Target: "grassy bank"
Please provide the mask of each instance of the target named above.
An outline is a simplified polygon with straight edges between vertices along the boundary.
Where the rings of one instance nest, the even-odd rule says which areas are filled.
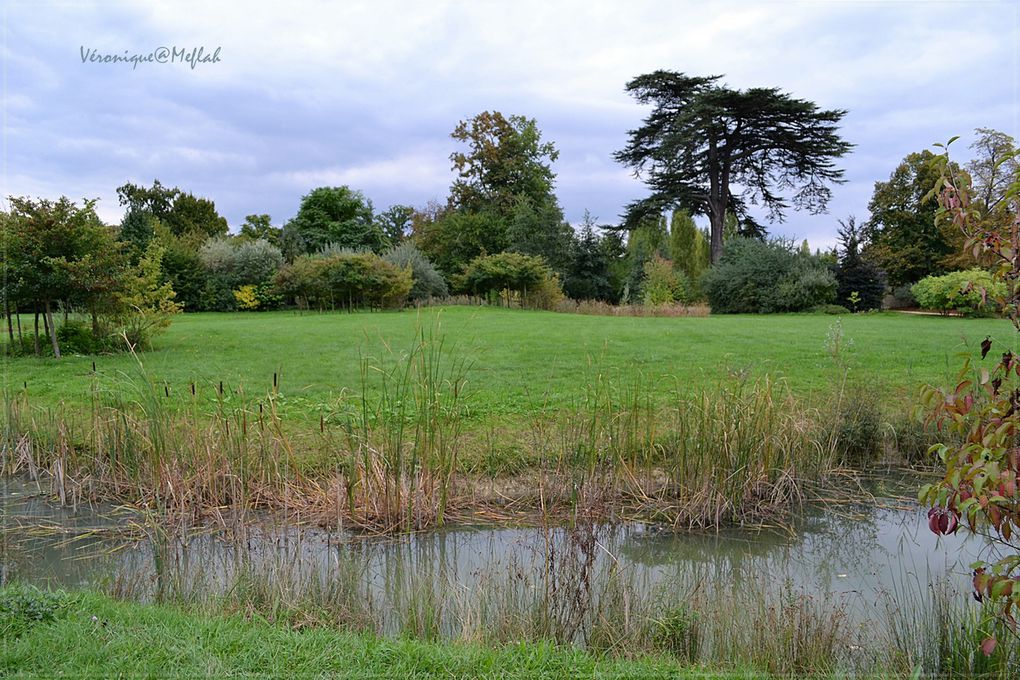
[[[836,317],[821,315],[718,316],[699,318],[604,317],[479,307],[450,308],[386,313],[334,313],[190,314],[180,316],[142,359],[155,382],[168,385],[172,398],[183,397],[194,383],[200,399],[214,401],[221,381],[229,392],[240,387],[249,394],[264,394],[277,374],[281,411],[313,422],[336,407],[336,401],[360,390],[362,357],[383,368],[399,362],[399,354],[412,343],[417,327],[432,327],[438,316],[443,333],[471,370],[466,388],[471,397],[470,421],[485,423],[501,417],[528,416],[569,407],[581,397],[583,376],[591,367],[619,382],[642,381],[653,396],[665,397],[678,385],[693,390],[710,386],[734,373],[786,379],[794,393],[804,396],[830,389],[832,362],[824,343]],[[845,316],[841,321],[855,372],[886,399],[912,398],[917,387],[925,382],[946,380],[957,363],[951,354],[1007,330],[1001,320],[945,318],[888,313]],[[125,354],[95,358],[68,356],[58,362],[48,359],[3,359],[3,384],[20,390],[26,383],[34,399],[47,404],[87,405],[95,381],[99,390],[117,390],[124,374],[134,374],[134,360]],[[94,360],[99,374],[91,375]]]
[[[466,640],[425,636],[411,627],[395,638],[349,628],[329,618],[327,610],[305,603],[306,610],[279,619],[253,601],[239,611],[219,605],[144,604],[119,600],[94,592],[47,592],[16,584],[0,587],[0,675],[7,677],[312,677],[425,677],[781,678],[788,677],[977,678],[1004,679],[1016,676],[1019,650],[1007,638],[989,658],[977,649],[983,630],[975,615],[944,612],[931,619],[903,621],[896,637],[870,640],[865,648],[856,644],[842,610],[809,598],[715,618],[684,608],[651,622],[652,646],[583,648],[524,636],[501,642],[480,637]],[[716,636],[715,643],[706,643],[705,636]],[[962,611],[956,599],[951,612]]]
[[[422,642],[409,639],[389,640],[366,634],[355,634],[322,628],[300,629],[273,624],[259,618],[202,614],[164,606],[130,604],[87,592],[53,598],[51,612],[37,608],[18,617],[0,612],[0,626],[5,626],[0,647],[0,675],[7,677],[218,677],[237,676],[282,677],[477,677],[522,678],[551,677],[664,678],[709,677],[703,672],[682,670],[676,661],[664,657],[639,660],[603,659],[577,650],[557,648],[547,644],[521,644],[492,649],[478,645]],[[755,677],[754,673],[733,673],[727,677]],[[0,589],[0,602],[13,591]]]

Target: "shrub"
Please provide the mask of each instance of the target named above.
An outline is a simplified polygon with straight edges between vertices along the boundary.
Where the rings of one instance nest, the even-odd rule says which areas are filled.
[[[540,287],[552,275],[543,257],[525,255],[514,252],[504,252],[494,255],[480,256],[472,260],[459,280],[460,286],[466,291],[481,295],[506,293],[508,302],[511,292],[519,293],[525,301],[533,290]]]
[[[834,300],[836,291],[836,280],[828,269],[808,265],[809,260],[802,258],[789,274],[778,281],[773,289],[769,306],[761,311],[795,312],[810,309],[821,304],[828,304]]]
[[[714,313],[762,313],[802,311],[833,302],[837,286],[835,278],[824,263],[816,256],[801,252],[791,242],[780,239],[765,241],[749,238],[735,237],[727,241],[721,259],[702,276],[701,286]]]
[[[69,320],[57,328],[57,335],[62,352],[66,354],[92,354],[103,350],[105,344],[102,338],[96,338],[93,334],[91,326],[82,322]]]
[[[1004,297],[1006,292],[1006,284],[1001,281],[994,281],[990,273],[979,268],[970,270],[953,272],[940,276],[929,276],[922,279],[911,287],[911,292],[921,307],[942,313],[957,312],[972,316],[991,313],[998,309],[993,300]]]
[[[911,292],[911,285],[901,285],[892,289],[891,298],[888,306],[891,308],[903,308],[916,307],[918,304],[916,299]]]
[[[201,257],[194,247],[182,240],[173,237],[166,239],[166,249],[161,262],[161,282],[170,284],[176,295],[175,300],[183,306],[184,311],[203,311],[203,296],[206,290],[208,274]]]
[[[254,287],[255,296],[258,302],[258,310],[272,310],[280,308],[283,304],[283,299],[276,291],[272,282],[270,281],[261,283]]]
[[[204,311],[229,312],[237,309],[237,302],[234,296],[230,281],[224,277],[211,275],[206,280],[200,299],[200,309]]]
[[[246,311],[253,311],[259,309],[260,305],[255,286],[249,284],[242,286],[233,292],[238,309]]]
[[[237,241],[229,239],[209,239],[200,249],[199,256],[209,275],[220,279],[227,288],[234,289],[244,285],[256,285],[270,279],[279,270],[283,263],[281,250],[264,240],[250,241]]]
[[[810,310],[815,313],[831,315],[842,315],[852,313],[849,309],[841,305],[835,304],[826,304],[824,305],[820,305]]]
[[[527,295],[522,301],[522,306],[532,309],[551,310],[557,309],[560,304],[566,300],[558,275],[549,271],[540,281],[527,291]]]
[[[387,251],[383,256],[384,260],[402,269],[410,267],[413,281],[409,299],[414,302],[426,302],[435,297],[443,298],[449,295],[448,287],[442,276],[425,256],[413,243],[405,241]]]
[[[645,275],[643,289],[643,303],[649,305],[660,305],[687,301],[689,285],[684,275],[674,269],[671,262],[659,256],[655,255],[644,264],[643,269]]]
[[[873,264],[862,259],[857,259],[850,261],[842,261],[836,269],[835,274],[837,283],[836,300],[840,305],[851,307],[855,312],[881,308],[885,291],[885,278],[881,271]]]
[[[264,239],[259,240],[236,243],[234,251],[234,263],[233,263],[235,282],[242,285],[257,285],[271,279],[284,263],[281,250]]]
[[[344,252],[325,256],[302,256],[280,270],[274,280],[277,294],[295,301],[299,306],[327,309],[364,307],[400,307],[405,303],[413,285],[411,268],[400,268],[371,253]]]

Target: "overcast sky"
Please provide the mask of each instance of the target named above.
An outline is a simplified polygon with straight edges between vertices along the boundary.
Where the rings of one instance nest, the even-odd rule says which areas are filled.
[[[960,133],[958,154],[965,157],[976,126],[993,127],[1017,136],[1020,15],[1015,2],[523,2],[252,2],[82,3],[6,0],[4,16],[4,195],[99,197],[99,214],[110,223],[121,219],[114,189],[127,181],[149,184],[154,179],[211,198],[236,232],[246,213],[269,213],[277,225],[294,215],[302,195],[317,186],[346,184],[363,191],[380,211],[392,203],[418,204],[445,197],[452,178],[449,156],[456,146],[448,135],[458,121],[488,109],[531,116],[559,150],[557,193],[568,219],[576,223],[587,208],[603,222],[616,222],[626,202],[644,195],[644,186],[611,158],[646,112],[622,91],[628,79],[659,68],[699,75],[723,74],[730,87],[775,86],[827,108],[847,108],[842,134],[857,147],[843,162],[848,182],[836,188],[828,216],[793,213],[772,231],[824,246],[833,243],[836,219],[853,213],[864,219],[874,182],[886,178],[903,156]],[[145,55],[163,47],[219,49],[219,63],[83,63],[83,53]]]

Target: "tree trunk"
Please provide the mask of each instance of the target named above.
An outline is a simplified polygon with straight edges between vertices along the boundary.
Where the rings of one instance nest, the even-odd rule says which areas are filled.
[[[48,299],[45,303],[45,308],[46,316],[49,321],[49,325],[51,342],[55,358],[60,360],[61,356],[57,336],[52,314],[50,303]]]
[[[100,332],[98,319],[98,315],[94,307],[90,310],[91,316],[91,321],[93,337],[94,339],[98,339],[100,335]]]
[[[39,311],[37,306],[36,308],[34,320],[34,351],[37,356],[41,354],[39,339]]]
[[[18,331],[18,335],[19,347],[23,344],[23,339],[22,328],[20,320],[20,312],[16,309],[15,313]]]
[[[13,327],[13,316],[9,305],[9,301],[5,299],[5,313],[7,321],[7,325],[9,338],[12,348],[15,343]]]
[[[712,137],[709,141],[708,158],[709,190],[708,205],[711,228],[710,251],[710,264],[715,265],[721,256],[723,247],[723,232],[725,224],[725,202],[724,197],[728,187],[722,186],[721,170],[719,164],[716,140]]]
[[[723,248],[723,236],[725,224],[725,210],[718,210],[715,208],[710,208],[711,239],[710,246],[710,263],[713,265],[717,263],[722,254]]]

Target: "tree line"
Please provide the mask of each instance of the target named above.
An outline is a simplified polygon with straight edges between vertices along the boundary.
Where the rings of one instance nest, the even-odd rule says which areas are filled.
[[[463,293],[499,303],[550,308],[563,298],[631,304],[709,303],[715,312],[799,311],[833,305],[855,312],[879,307],[889,291],[904,295],[922,278],[982,264],[959,254],[958,235],[935,225],[934,204],[923,200],[936,178],[930,151],[909,154],[886,181],[876,182],[866,223],[850,217],[837,223],[839,247],[825,252],[770,235],[751,207],[766,211],[768,222],[782,222],[789,210],[825,211],[833,186],[844,181],[836,162],[853,148],[838,135],[844,110],[826,110],[773,88],[732,89],[711,78],[659,71],[633,79],[626,88],[650,112],[615,158],[648,183],[650,195],[629,205],[616,224],[601,223],[587,212],[579,225],[568,224],[556,197],[553,164],[560,154],[531,118],[488,110],[457,124],[450,136],[458,146],[449,159],[455,176],[446,199],[421,206],[394,205],[377,212],[369,198],[351,186],[321,186],[304,195],[296,215],[278,226],[268,214],[249,214],[234,235],[212,200],[154,180],[150,187],[129,182],[116,189],[124,214],[118,225],[104,225],[95,213],[95,201],[10,199],[10,209],[1,215],[4,234],[4,310],[10,351],[59,354],[62,339],[79,350],[144,345],[179,311],[263,310],[291,306],[318,309],[401,306]],[[999,184],[1016,175],[1017,167],[999,162],[1013,150],[1014,140],[1001,132],[979,128],[971,171],[978,200],[992,201]],[[1004,214],[1005,206],[988,205],[987,215]],[[23,331],[23,314],[32,322],[28,332]]]

